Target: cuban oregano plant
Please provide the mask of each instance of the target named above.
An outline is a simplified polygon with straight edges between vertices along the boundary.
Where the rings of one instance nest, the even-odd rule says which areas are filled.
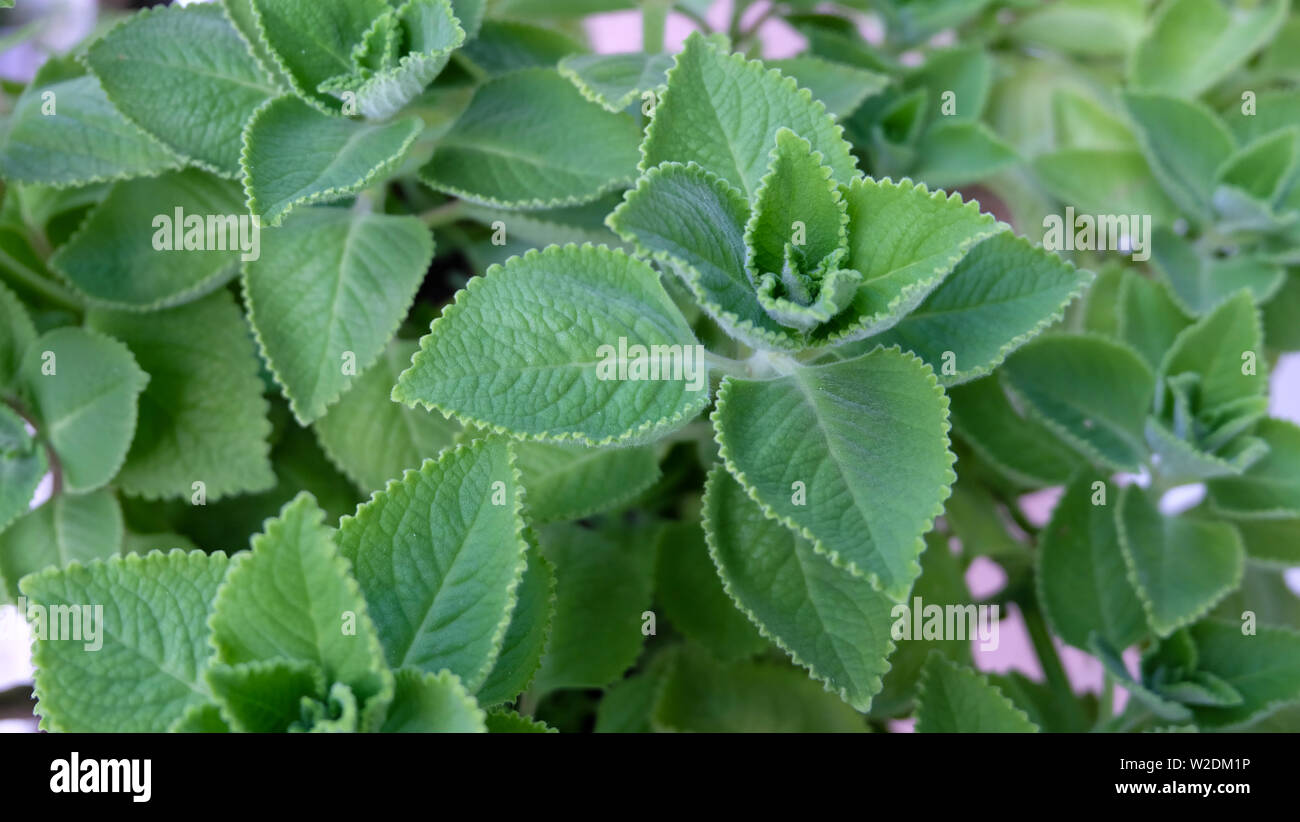
[[[849,13],[866,3],[778,3],[757,22],[740,2],[726,31],[694,33],[676,55],[661,48],[669,8],[703,23],[701,2],[644,2],[642,53],[592,54],[581,15],[634,5],[616,0],[229,0],[124,14],[5,92],[0,169],[0,596],[17,604],[34,636],[35,712],[47,731],[867,731],[910,716],[919,732],[1286,727],[1300,698],[1300,610],[1277,569],[1300,560],[1300,429],[1268,416],[1268,368],[1289,327],[1269,311],[1295,280],[1295,109],[1281,104],[1261,120],[1222,119],[1232,82],[1286,82],[1295,27],[1283,2],[1233,25],[1177,30],[1164,7],[1139,43],[1102,34],[1062,39],[1060,14],[1099,25],[1133,12],[1122,2],[877,4],[886,36],[867,41]],[[1102,208],[1081,193],[1116,181],[1111,211],[1154,216],[1153,266],[1050,241],[1042,218],[1057,207]],[[929,611],[1015,605],[1046,677],[979,674],[968,640],[920,625]],[[1102,698],[1074,693],[1055,651],[1058,640],[1099,658],[1109,674]],[[759,22],[780,16],[806,36],[807,53],[760,63]],[[1000,565],[1007,585],[985,600],[972,597],[965,575],[977,559]],[[1101,102],[1059,90],[1077,68],[1117,87]],[[1049,93],[1056,128],[1045,137],[1014,100]],[[1203,504],[1173,515],[1161,495],[1194,482],[1209,487]],[[1062,489],[1046,524],[1026,514],[1021,494]],[[1096,165],[1053,173],[1079,149],[1109,151]],[[1118,717],[1108,701],[1116,683],[1134,697]],[[1106,73],[1095,58],[1123,58],[1125,71]],[[1060,64],[1025,55],[1060,50]]]

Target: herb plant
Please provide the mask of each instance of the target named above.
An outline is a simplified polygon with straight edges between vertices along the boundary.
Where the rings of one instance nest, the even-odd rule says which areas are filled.
[[[848,15],[785,1],[769,11],[806,35],[806,53],[765,63],[743,1],[727,31],[693,33],[676,56],[662,53],[663,22],[671,7],[698,19],[702,3],[646,0],[643,53],[590,54],[576,20],[627,2],[509,0],[226,0],[124,15],[8,93],[0,160],[0,589],[31,623],[40,726],[63,731],[866,731],[911,716],[918,732],[1290,728],[1300,716],[1300,606],[1280,570],[1300,560],[1300,427],[1267,415],[1270,362],[1298,347],[1300,122],[1295,17],[1277,0],[1233,16],[1216,0],[1168,0],[1149,14],[1141,2],[875,4],[885,37],[865,40]],[[958,614],[1014,605],[1028,630],[1045,678],[977,673],[968,639],[935,628],[929,608]],[[1094,655],[1108,672],[1101,697],[1072,691],[1055,643]],[[997,563],[1007,584],[988,599],[972,598],[964,574],[974,561]],[[1028,515],[1023,495],[1060,488],[1046,522]],[[1170,498],[1203,487],[1204,501],[1174,512]],[[1122,713],[1111,706],[1116,684],[1131,694]],[[1076,233],[1075,209],[1093,219],[1091,234]]]

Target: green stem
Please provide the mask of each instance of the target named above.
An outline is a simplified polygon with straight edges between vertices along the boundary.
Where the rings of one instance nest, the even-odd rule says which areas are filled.
[[[694,23],[702,33],[710,33],[711,27],[706,19],[694,11],[679,3],[673,10],[686,17]]]
[[[52,305],[69,311],[80,317],[83,307],[72,291],[33,270],[0,248],[0,268],[18,285],[38,295],[44,300]]]
[[[666,21],[671,4],[671,0],[642,0],[642,28],[643,50],[646,54],[660,54],[664,49],[664,40]]]
[[[1064,719],[1072,726],[1081,727],[1086,723],[1081,704],[1074,694],[1041,612],[1036,607],[1028,606],[1021,602],[1020,607],[1033,647],[1043,669],[1047,684],[1059,698],[1059,704],[1073,715]]]
[[[1098,716],[1095,729],[1100,729],[1113,718],[1115,689],[1114,682],[1110,676],[1103,674],[1103,685],[1098,704]]]
[[[419,215],[421,220],[430,228],[435,228],[455,223],[463,217],[466,206],[465,201],[455,200],[426,211]]]

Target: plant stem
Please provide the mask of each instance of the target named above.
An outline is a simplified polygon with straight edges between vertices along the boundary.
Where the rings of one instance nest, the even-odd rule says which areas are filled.
[[[31,269],[0,248],[0,265],[16,283],[37,294],[48,303],[80,316],[83,309],[81,304],[69,289]]]
[[[685,6],[679,4],[674,9],[675,12],[686,17],[694,23],[702,33],[708,33],[712,30],[707,20],[702,16]]]
[[[428,210],[419,215],[421,220],[430,228],[436,228],[454,223],[463,217],[466,206],[465,201],[455,200]]]
[[[667,15],[671,5],[671,0],[642,0],[642,29],[643,51],[647,54],[658,54],[664,50],[664,38]]]

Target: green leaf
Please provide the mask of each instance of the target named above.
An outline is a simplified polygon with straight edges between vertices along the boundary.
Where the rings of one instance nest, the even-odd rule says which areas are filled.
[[[1293,178],[1300,156],[1300,127],[1293,126],[1264,136],[1240,148],[1224,162],[1217,174],[1219,184],[1233,186],[1262,201],[1272,203],[1286,194],[1294,182]]]
[[[202,171],[189,170],[118,183],[69,240],[50,259],[51,266],[75,286],[93,305],[131,310],[152,310],[189,301],[212,291],[236,273],[240,257],[257,253],[260,238],[245,211],[239,186]]]
[[[1094,633],[1089,640],[1090,651],[1101,662],[1106,673],[1159,718],[1175,722],[1186,722],[1192,718],[1191,710],[1186,706],[1171,700],[1156,692],[1134,677],[1127,668],[1120,654],[1101,637]]]
[[[1050,193],[1063,202],[1074,205],[1080,213],[1105,214],[1150,214],[1154,225],[1169,225],[1180,212],[1156,179],[1147,160],[1139,150],[1118,148],[1099,149],[1087,148],[1069,148],[1036,156],[1031,164],[1037,178]]]
[[[975,47],[963,46],[938,50],[927,55],[925,61],[909,73],[904,83],[905,91],[920,90],[931,104],[926,106],[926,126],[942,117],[950,122],[963,122],[977,120],[986,105],[996,65],[987,52]],[[952,114],[941,115],[937,105],[946,91],[952,91]]]
[[[1175,301],[1165,283],[1143,277],[1126,269],[1121,279],[1117,296],[1117,328],[1114,335],[1137,351],[1153,370],[1158,370],[1167,352],[1179,335],[1194,320]]]
[[[765,172],[778,129],[787,127],[812,144],[839,183],[847,183],[859,173],[841,129],[807,89],[800,89],[795,81],[737,54],[724,54],[700,34],[690,36],[668,75],[667,89],[656,106],[642,146],[641,172],[665,162],[697,163],[743,191],[751,201]]]
[[[614,683],[606,689],[596,708],[595,733],[650,733],[655,731],[651,720],[663,685],[666,681],[668,672],[677,656],[676,651],[653,656],[644,669]]]
[[[251,0],[258,30],[281,70],[288,78],[296,93],[321,111],[338,112],[338,100],[317,90],[322,83],[341,74],[350,74],[354,67],[352,54],[375,19],[392,10],[386,0]]]
[[[662,54],[627,53],[623,54],[574,54],[559,61],[558,68],[561,74],[570,80],[586,98],[613,112],[622,112],[645,92],[654,91],[665,84],[667,72],[673,64],[673,56]]]
[[[116,108],[135,124],[189,162],[231,178],[239,174],[240,139],[245,122],[261,103],[278,93],[222,10],[214,5],[152,9],[131,16],[90,46],[85,60]]]
[[[719,659],[729,661],[751,657],[768,647],[768,643],[725,592],[710,556],[704,533],[696,522],[673,523],[663,530],[658,547],[655,580],[656,600],[674,627]],[[753,505],[747,499],[744,505]]]
[[[430,161],[421,170],[421,178],[435,189],[474,202],[507,208],[537,209],[585,203],[632,180],[636,164],[637,126],[629,116],[613,113],[588,100],[554,69],[525,69],[488,81],[478,88],[468,108],[439,142]]]
[[[1139,355],[1125,345],[1101,337],[1082,335],[1050,335],[1031,342],[1009,357],[1002,370],[1004,384],[1058,436],[1091,459],[1121,470],[1136,471],[1146,455],[1144,423],[1152,404],[1155,382],[1153,373]]]
[[[80,186],[95,182],[152,176],[179,167],[182,162],[162,145],[125,119],[107,98],[95,77],[82,76],[46,82],[39,73],[14,105],[0,151],[0,168],[6,181],[45,184],[59,187]]]
[[[36,328],[23,305],[15,294],[0,282],[0,390],[6,389],[19,371],[23,356],[28,346],[34,342],[37,336]]]
[[[1217,171],[1235,150],[1233,137],[1212,110],[1202,104],[1159,94],[1130,92],[1124,95],[1123,101],[1135,125],[1138,140],[1155,175],[1172,199],[1185,211],[1194,214],[1208,213]],[[1216,4],[1218,0],[1205,0]]]
[[[477,37],[465,45],[458,56],[472,64],[473,68],[486,77],[496,77],[523,69],[540,67],[553,68],[565,57],[588,51],[582,43],[565,33],[549,28],[508,20],[485,20]]]
[[[650,607],[655,559],[653,542],[636,540],[566,524],[546,527],[541,534],[542,553],[554,565],[556,582],[556,604],[551,637],[531,690],[540,696],[558,688],[600,688],[614,681],[633,665],[644,643],[642,614]]]
[[[405,468],[413,468],[452,445],[460,426],[440,415],[406,407],[390,399],[392,387],[418,347],[414,341],[392,340],[377,362],[362,373],[339,399],[313,426],[322,448],[331,460],[361,489],[380,489],[390,479],[400,476]],[[533,507],[536,494],[530,494],[529,507]]]
[[[1283,0],[1267,0],[1249,8],[1228,8],[1219,0],[1166,0],[1157,13],[1153,23],[1138,43],[1129,67],[1129,80],[1134,86],[1189,98],[1195,97],[1241,66],[1252,54],[1269,41],[1286,18],[1288,3]]]
[[[149,381],[149,375],[142,371],[125,345],[99,333],[70,326],[45,333],[29,347],[22,366],[22,381],[42,437],[48,442],[60,459],[63,489],[74,494],[88,492],[108,483],[122,466],[136,429],[138,396]]]
[[[1166,354],[1159,372],[1163,377],[1191,373],[1199,375],[1200,408],[1210,411],[1237,400],[1265,393],[1268,387],[1266,362],[1260,361],[1257,368],[1246,369],[1243,355],[1249,352],[1257,358],[1261,352],[1262,330],[1259,314],[1249,293],[1243,290],[1179,334]]]
[[[881,678],[889,668],[886,659],[894,649],[889,630],[892,602],[866,581],[837,568],[816,553],[812,544],[768,518],[757,504],[746,498],[746,490],[718,465],[710,474],[705,497],[705,520],[710,552],[728,593],[757,626],[819,680],[857,710],[867,712],[874,695],[881,689]]]
[[[224,291],[178,308],[147,314],[93,311],[87,316],[88,325],[125,343],[151,378],[140,398],[137,431],[116,482],[124,491],[147,498],[189,498],[200,481],[209,502],[231,494],[266,490],[274,484],[267,442],[270,431],[258,362],[244,319],[232,296]]]
[[[221,714],[233,731],[249,733],[283,733],[301,719],[301,705],[303,701],[319,701],[324,699],[327,686],[322,669],[314,663],[292,659],[267,659],[236,665],[213,664],[206,673],[206,682],[220,704]]]
[[[1130,52],[1143,31],[1144,7],[1142,0],[1062,0],[1060,2],[1039,6],[1017,19],[1012,30],[1014,38],[1029,46],[1056,50],[1085,57],[1122,57]]]
[[[511,620],[503,638],[500,652],[487,678],[474,695],[480,704],[492,705],[511,701],[526,689],[537,672],[549,638],[555,597],[555,581],[553,568],[536,547],[536,538],[530,536],[525,568],[517,593],[517,602],[511,615]]]
[[[1090,281],[1090,273],[1076,270],[1071,264],[1009,232],[998,233],[977,245],[957,265],[950,276],[926,297],[919,306],[876,340],[883,345],[896,344],[921,356],[938,374],[945,385],[965,382],[992,372],[1007,355],[1062,317],[1066,306],[1077,297]],[[950,351],[952,363],[945,362]]]
[[[387,733],[475,733],[486,732],[485,715],[454,673],[445,670],[438,673],[424,672],[409,667],[395,673],[396,689],[394,698],[381,731]]]
[[[1052,98],[1052,121],[1057,143],[1060,148],[1105,149],[1137,149],[1136,139],[1126,123],[1108,108],[1089,96],[1071,91],[1059,91]]]
[[[526,505],[530,522],[538,524],[579,519],[613,508],[636,497],[656,482],[661,476],[655,451],[651,446],[604,448],[533,442],[515,445],[519,468],[528,494]]]
[[[1231,525],[1220,521],[1195,519],[1187,516],[1163,517],[1146,493],[1135,486],[1128,486],[1120,494],[1115,512],[1120,544],[1134,585],[1153,631],[1163,637],[1201,617],[1241,582],[1244,566],[1244,552],[1240,537]]]
[[[279,225],[289,213],[300,206],[332,201],[359,192],[395,171],[423,128],[418,118],[408,117],[381,123],[368,123],[324,115],[294,97],[280,97],[263,106],[250,118],[245,131],[241,161],[249,210],[273,227]]]
[[[1040,537],[1036,579],[1038,598],[1044,613],[1055,634],[1073,646],[1088,652],[1090,634],[1097,632],[1114,647],[1127,648],[1146,635],[1146,620],[1141,604],[1128,579],[1128,570],[1120,544],[1115,515],[1116,500],[1106,498],[1120,490],[1107,484],[1105,477],[1089,471],[1081,471],[1070,483],[1054,509],[1050,521]]]
[[[221,0],[224,11],[264,74],[268,77],[274,78],[277,87],[289,88],[291,85],[278,60],[271,52],[264,36],[261,31],[253,0]]]
[[[390,667],[413,667],[430,673],[449,668],[471,692],[483,683],[501,650],[525,566],[521,490],[507,443],[499,439],[486,439],[442,453],[437,460],[427,460],[418,471],[408,471],[357,509],[357,515],[341,519],[338,539],[343,554],[350,559],[376,625]]]
[[[489,733],[559,733],[556,729],[550,727],[543,722],[535,720],[506,709],[495,709],[487,713],[487,728]]]
[[[891,349],[878,349],[862,357],[829,365],[799,368],[788,376],[762,382],[725,378],[713,417],[726,466],[767,513],[814,543],[815,550],[855,576],[865,576],[897,602],[905,598],[920,569],[916,560],[923,549],[922,535],[931,527],[953,480],[953,455],[948,449],[948,403],[929,367],[914,356]]]
[[[421,348],[393,390],[394,399],[452,415],[463,421],[526,438],[603,445],[635,439],[648,440],[687,423],[709,402],[708,384],[693,334],[648,265],[602,247],[554,246],[516,257],[470,281],[421,341]],[[622,339],[631,365],[638,362],[633,346],[680,346],[683,379],[618,379],[611,364]],[[697,366],[693,382],[687,372],[692,362]],[[627,376],[637,376],[629,366]]]
[[[635,244],[638,254],[655,260],[681,277],[704,309],[731,334],[752,347],[797,350],[803,345],[796,334],[772,318],[759,302],[746,269],[747,253],[744,232],[751,213],[742,193],[721,179],[693,162],[686,165],[669,162],[647,171],[608,218],[608,225],[626,241]]]
[[[832,344],[863,338],[885,331],[920,304],[953,270],[971,248],[1002,229],[990,214],[980,214],[978,202],[963,202],[960,195],[929,191],[925,186],[904,181],[857,179],[843,191],[849,215],[848,256],[842,266],[862,273],[864,280],[851,307],[814,333],[816,337]]]
[[[765,65],[795,79],[799,86],[810,90],[813,97],[824,104],[829,114],[837,118],[844,118],[851,114],[867,99],[885,90],[890,82],[888,76],[853,66],[808,55],[801,55],[796,57],[765,61]]]
[[[366,371],[375,362],[406,315],[433,256],[433,240],[428,230],[416,217],[358,213],[342,209],[316,208],[302,211],[284,227],[266,233],[261,259],[244,265],[244,282],[250,321],[257,334],[259,346],[300,424],[320,418],[353,381],[350,375]]]
[[[333,529],[324,524],[325,516],[309,493],[303,492],[283,508],[278,518],[266,522],[262,533],[251,538],[252,551],[236,554],[215,602],[210,624],[218,661],[231,665],[284,659],[311,663],[325,673],[323,687],[341,683],[349,687],[362,704],[393,688],[377,635],[358,586],[334,542]]]
[[[38,639],[33,655],[37,709],[43,730],[62,732],[164,732],[191,708],[209,701],[202,678],[213,650],[205,640],[211,604],[227,569],[226,555],[175,551],[168,554],[133,555],[48,571],[26,578],[21,587],[29,602],[45,607],[76,606],[84,616],[88,604],[103,607],[90,612],[96,627],[98,650],[86,650],[86,642]]]
[[[1268,445],[1269,453],[1254,464],[1240,476],[1212,479],[1206,484],[1214,510],[1237,517],[1252,518],[1300,515],[1300,427],[1284,419],[1262,419],[1254,433]]]
[[[1217,729],[1238,727],[1300,699],[1300,634],[1282,628],[1260,627],[1254,635],[1243,635],[1240,623],[1207,620],[1192,626],[1190,632],[1197,649],[1199,669],[1218,676],[1242,696],[1242,704],[1229,707],[1192,706],[1198,726]]]
[[[393,14],[395,36],[403,39],[408,50],[395,64],[383,67],[356,83],[344,82],[356,96],[355,101],[350,101],[345,97],[345,113],[352,113],[346,102],[353,102],[357,111],[370,120],[381,120],[393,116],[419,95],[436,78],[446,65],[452,52],[465,42],[465,33],[458,23],[448,0],[407,0]]]
[[[917,699],[917,733],[1033,733],[1039,730],[1022,710],[1017,707],[983,675],[949,660],[936,652],[931,654],[923,667]]]
[[[231,729],[221,715],[219,707],[211,702],[192,705],[167,729],[169,733],[230,733]]]
[[[917,144],[918,162],[911,175],[931,185],[949,188],[983,179],[1010,165],[1019,162],[1019,156],[1014,149],[980,122],[943,122],[935,123],[923,136]]]
[[[746,269],[755,282],[762,273],[782,273],[788,247],[800,233],[804,241],[793,249],[799,272],[811,275],[822,261],[846,243],[848,220],[843,199],[832,177],[833,173],[809,142],[783,126],[775,134],[775,148],[771,149],[767,173],[759,182],[753,201],[753,212],[745,228],[744,239],[747,250]],[[803,230],[796,232],[795,225],[803,226]]]
[[[8,406],[0,403],[0,534],[16,518],[27,512],[37,487],[49,468],[47,455],[44,447],[35,437],[28,433],[25,420]],[[0,556],[0,569],[4,559]]]
[[[1233,519],[1232,524],[1239,532],[1248,558],[1255,561],[1288,567],[1300,564],[1300,515],[1265,518]]]
[[[0,535],[0,579],[6,584],[1,592],[15,601],[19,595],[19,581],[27,575],[51,568],[64,568],[72,563],[112,557],[122,552],[123,538],[123,518],[117,499],[106,489],[82,495],[60,494],[15,520]]]
[[[652,718],[655,729],[715,733],[859,733],[867,730],[860,714],[797,669],[760,662],[720,663],[687,646],[679,654],[662,687]]]
[[[1051,430],[1034,418],[1025,416],[1012,405],[997,377],[988,377],[950,388],[951,416],[954,428],[979,456],[1019,486],[1033,488],[1064,484],[1082,461],[1078,455],[1061,443]]]

